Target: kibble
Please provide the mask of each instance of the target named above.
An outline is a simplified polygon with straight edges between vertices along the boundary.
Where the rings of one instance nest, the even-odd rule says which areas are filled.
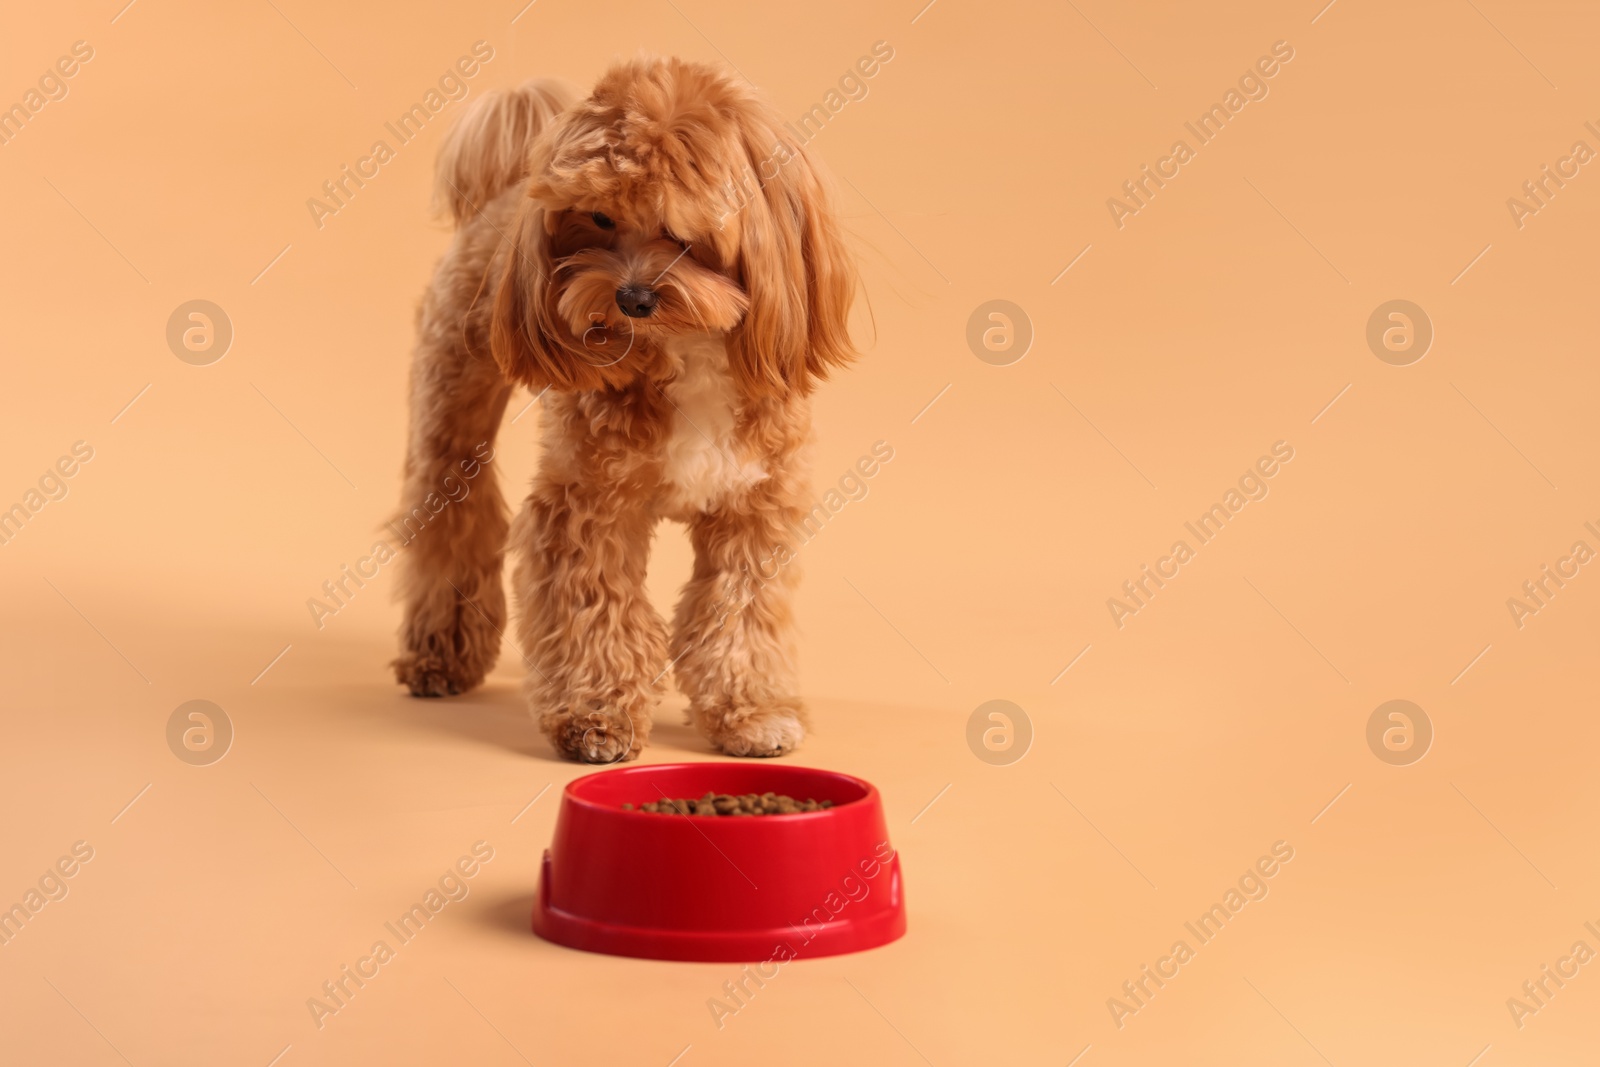
[[[792,797],[773,793],[732,795],[709,792],[698,798],[664,798],[636,806],[627,802],[622,805],[623,810],[662,814],[684,814],[702,816],[724,816],[743,817],[759,815],[804,813],[830,809],[834,805],[831,800],[818,801],[813,799],[798,800]]]

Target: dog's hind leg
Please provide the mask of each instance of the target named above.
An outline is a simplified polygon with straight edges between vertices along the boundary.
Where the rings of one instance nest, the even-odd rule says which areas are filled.
[[[501,575],[509,521],[494,464],[494,442],[511,390],[487,351],[470,351],[460,332],[426,306],[411,378],[411,424],[401,508],[390,527],[399,545],[404,616],[400,632],[400,655],[393,663],[398,680],[418,697],[457,695],[478,685],[497,661],[507,614]]]
[[[446,135],[436,166],[436,202],[447,208],[458,230],[423,299],[411,376],[411,421],[401,508],[393,527],[403,543],[401,591],[405,606],[400,655],[393,663],[399,681],[420,697],[462,693],[480,683],[496,662],[507,619],[501,577],[509,521],[492,460],[495,438],[512,388],[490,351],[490,310],[495,302],[493,279],[504,272],[499,256],[521,197],[511,192],[525,179],[532,141],[575,96],[572,90],[550,81],[534,81],[515,89],[486,91],[469,104]]]

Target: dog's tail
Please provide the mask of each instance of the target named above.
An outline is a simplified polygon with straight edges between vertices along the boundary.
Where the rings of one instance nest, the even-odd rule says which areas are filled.
[[[485,92],[468,106],[447,134],[435,164],[435,208],[448,213],[458,228],[498,194],[527,177],[530,148],[538,135],[549,126],[555,116],[570,106],[577,98],[577,90],[556,79],[535,79],[517,88]]]

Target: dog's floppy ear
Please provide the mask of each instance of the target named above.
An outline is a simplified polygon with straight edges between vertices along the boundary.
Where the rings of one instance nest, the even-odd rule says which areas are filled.
[[[763,392],[808,392],[833,369],[857,357],[848,332],[848,317],[856,287],[855,265],[840,235],[825,180],[789,132],[766,122],[747,122],[741,133],[742,147],[758,185],[736,212],[739,236],[740,278],[750,297],[750,309],[732,339],[733,364],[747,388]]]
[[[543,329],[541,309],[545,303],[551,268],[546,242],[543,209],[531,199],[525,201],[501,250],[502,262],[492,312],[489,342],[495,359],[505,377],[537,392],[558,385],[562,378],[559,344]]]

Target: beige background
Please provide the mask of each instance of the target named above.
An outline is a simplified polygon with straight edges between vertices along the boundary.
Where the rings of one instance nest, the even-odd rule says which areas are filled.
[[[21,1064],[635,1063],[1558,1064],[1589,1062],[1600,1036],[1600,978],[1587,966],[1519,1029],[1505,1003],[1600,923],[1593,715],[1600,578],[1587,567],[1519,629],[1505,602],[1599,524],[1592,269],[1600,193],[1592,162],[1519,230],[1505,203],[1600,121],[1599,12],[1576,2],[1116,4],[816,3],[797,7],[669,2],[409,5],[115,1],[17,7],[0,36],[0,102],[16,101],[78,39],[95,55],[0,153],[4,204],[0,505],[15,502],[79,439],[95,456],[0,554],[7,691],[0,758],[0,902],[11,903],[80,839],[95,855],[0,953],[0,1059]],[[589,84],[609,60],[643,48],[733,64],[797,119],[878,39],[896,54],[812,144],[836,174],[871,302],[866,359],[819,396],[819,486],[884,439],[896,456],[804,551],[804,679],[818,729],[796,761],[860,773],[882,787],[909,884],[910,935],[890,948],[787,968],[719,1031],[706,1005],[738,968],[582,956],[532,939],[525,920],[560,786],[581,770],[555,760],[521,708],[512,653],[484,690],[451,702],[413,702],[390,681],[392,570],[317,630],[305,602],[369,549],[397,492],[412,307],[447,236],[426,214],[431,161],[452,105],[319,231],[304,204],[480,38],[496,49],[471,91],[551,74]],[[319,1031],[305,1002],[478,839],[496,850],[470,890]],[[1139,1013],[1117,1028],[1106,1004],[1280,839],[1296,858]],[[1296,458],[1120,630],[1105,604],[1280,439]],[[1105,204],[1281,39],[1295,58],[1121,230]],[[167,718],[191,698],[217,702],[237,732],[222,762],[190,767],[167,750]],[[164,341],[171,311],[197,297],[223,306],[237,335],[220,363],[190,367]],[[1392,298],[1424,307],[1437,335],[1421,362],[1392,367],[1366,347],[1367,317]],[[1037,335],[1021,362],[991,367],[966,346],[968,316],[992,298],[1023,307]],[[1437,734],[1421,762],[1393,767],[1368,750],[1367,718],[1391,698],[1418,703]],[[989,766],[967,748],[967,717],[991,698],[1017,702],[1035,734],[1024,760]],[[519,493],[535,463],[536,406],[505,431],[498,461]],[[682,530],[662,527],[651,580],[663,606],[688,570]],[[646,760],[711,758],[670,707]]]

